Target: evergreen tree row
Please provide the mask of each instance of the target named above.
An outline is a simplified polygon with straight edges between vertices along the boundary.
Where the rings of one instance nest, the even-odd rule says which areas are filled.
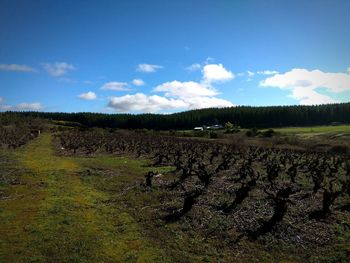
[[[91,113],[62,113],[40,112],[5,112],[0,115],[2,119],[13,119],[17,116],[27,116],[31,117],[73,122],[77,122],[88,127],[103,127],[133,129],[153,129],[157,130],[184,129],[191,129],[196,126],[220,124],[230,122],[237,126],[244,128],[267,128],[291,126],[303,126],[328,125],[335,122],[342,123],[350,123],[350,103],[341,103],[339,104],[334,104],[307,106],[278,106],[258,107],[242,106],[223,108],[213,108],[194,110],[171,114],[113,114]]]

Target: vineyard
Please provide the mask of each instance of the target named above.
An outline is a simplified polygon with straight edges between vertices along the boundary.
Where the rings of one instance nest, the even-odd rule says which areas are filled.
[[[198,261],[279,262],[287,259],[291,262],[348,262],[350,233],[350,160],[348,151],[325,150],[285,146],[276,148],[272,145],[241,143],[237,140],[178,137],[170,133],[148,132],[125,130],[73,128],[46,128],[40,136],[43,124],[32,120],[13,124],[9,121],[0,127],[0,141],[2,150],[0,154],[0,218],[4,223],[0,230],[4,238],[0,258],[4,255],[4,262],[26,261],[38,255],[48,261],[59,258],[58,262],[70,262],[87,257],[91,261],[110,262],[114,260],[133,262],[145,257],[147,262],[191,262]],[[71,251],[79,243],[86,244],[77,252]],[[108,242],[108,250],[104,250],[97,245]],[[65,248],[56,250],[63,241]],[[43,234],[48,242],[42,244]],[[27,243],[34,238],[36,243]]]
[[[39,135],[38,131],[32,131],[27,127],[0,127],[0,147],[3,147],[13,149],[17,148],[24,145],[29,141],[33,139]]]
[[[308,148],[268,147],[240,143],[236,140],[213,140],[202,138],[187,138],[161,133],[146,133],[138,131],[72,128],[54,129],[49,134],[47,128],[42,136],[38,132],[43,126],[22,120],[18,125],[6,124],[0,130],[2,151],[0,155],[1,166],[0,213],[4,224],[0,232],[6,237],[5,250],[9,260],[16,261],[18,255],[25,254],[25,261],[39,255],[49,261],[60,258],[57,262],[71,262],[77,254],[82,259],[86,257],[93,261],[110,262],[110,259],[134,262],[140,258],[153,258],[149,262],[185,262],[219,260],[223,262],[268,262],[288,259],[292,262],[348,262],[350,234],[350,159],[347,151],[313,151]],[[111,246],[116,238],[122,239],[119,244],[129,244],[137,236],[137,242],[150,245],[121,247],[122,253],[115,247],[111,248],[114,254],[108,257],[97,245],[117,228],[117,234],[107,243]],[[45,211],[28,221],[27,211],[36,211],[40,198],[45,193],[50,196],[42,200],[57,200],[44,205],[51,208]],[[34,234],[40,241],[46,234],[47,248],[39,241],[29,250],[21,250],[31,245],[17,245],[26,240],[31,240]],[[73,217],[71,207],[77,207],[86,197],[89,202],[77,210],[80,214]],[[16,231],[21,231],[14,235],[12,219],[24,216]],[[85,249],[75,252],[70,250],[76,242],[85,242]],[[60,231],[62,216],[67,235],[61,237]],[[51,250],[63,242],[67,243],[65,250]],[[97,227],[93,235],[101,237],[94,239],[88,233]],[[101,200],[95,198],[101,194],[110,196]],[[41,224],[48,225],[44,230],[37,230]],[[135,233],[134,224],[138,224],[140,233]],[[129,219],[119,218],[127,212]],[[19,216],[11,218],[11,210]],[[12,241],[15,236],[21,237],[30,236]],[[136,220],[130,226],[130,218]],[[103,217],[98,220],[101,210]],[[158,248],[166,251],[163,255]],[[77,198],[74,202],[71,195]]]
[[[148,172],[139,187],[135,186],[137,191],[159,191],[158,204],[143,204],[142,209],[149,209],[152,220],[160,220],[166,224],[184,222],[204,236],[205,240],[210,239],[222,240],[223,245],[232,247],[240,246],[246,242],[258,242],[267,247],[283,244],[288,247],[307,249],[324,246],[339,241],[339,232],[344,233],[349,232],[350,164],[348,155],[254,147],[239,147],[233,144],[225,144],[163,136],[150,136],[133,132],[77,131],[61,132],[56,139],[60,154],[92,156],[102,154],[148,159],[152,162],[152,171]],[[173,167],[172,171],[163,174],[156,171],[162,166]],[[336,222],[337,229],[333,228]]]
[[[0,149],[3,148],[15,149],[24,145],[29,141],[37,137],[42,129],[43,125],[43,121],[37,118],[31,118],[19,116],[14,116],[3,114],[0,117]]]
[[[313,0],[309,1],[245,0],[150,0],[0,0],[0,263],[350,263],[350,0]]]

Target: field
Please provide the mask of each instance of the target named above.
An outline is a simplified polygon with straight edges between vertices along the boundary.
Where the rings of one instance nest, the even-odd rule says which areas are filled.
[[[303,127],[295,127],[279,128],[273,129],[277,132],[286,133],[295,133],[299,134],[310,133],[318,133],[316,134],[323,133],[344,133],[349,134],[350,132],[350,125],[339,125],[335,126],[323,126]]]
[[[0,262],[347,262],[350,254],[349,176],[350,170],[349,155],[341,153],[311,152],[307,150],[280,149],[222,143],[216,140],[211,141],[126,131],[81,130],[69,128],[64,131],[48,130],[36,137],[25,136],[22,145],[2,149],[0,153],[1,170],[0,187]],[[320,132],[325,128],[312,128]],[[291,132],[292,128],[279,131]],[[331,126],[327,131],[335,132]]]

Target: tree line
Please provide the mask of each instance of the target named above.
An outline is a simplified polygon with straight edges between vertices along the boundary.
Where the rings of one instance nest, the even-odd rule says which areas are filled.
[[[196,126],[222,124],[230,122],[237,126],[244,128],[265,128],[274,127],[297,126],[329,125],[335,122],[340,123],[350,123],[350,103],[304,106],[300,105],[296,106],[267,106],[261,107],[245,106],[241,106],[222,108],[212,108],[193,110],[170,114],[115,114],[89,113],[85,112],[81,113],[47,112],[7,112],[1,113],[0,118],[13,120],[15,118],[21,116],[71,122],[76,122],[89,127],[117,128],[130,129],[143,129],[166,130],[191,129]]]

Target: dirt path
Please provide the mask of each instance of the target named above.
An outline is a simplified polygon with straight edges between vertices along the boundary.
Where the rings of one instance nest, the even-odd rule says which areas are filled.
[[[11,198],[0,201],[0,218],[1,222],[0,231],[0,262],[156,262],[162,262],[167,261],[162,251],[151,246],[142,234],[138,225],[128,213],[115,205],[110,205],[108,193],[98,190],[92,185],[82,180],[80,173],[84,168],[83,164],[73,158],[55,156],[52,146],[52,135],[44,134],[21,149],[15,152],[14,157],[29,171],[23,173],[20,177],[21,184],[11,186],[6,190]]]

